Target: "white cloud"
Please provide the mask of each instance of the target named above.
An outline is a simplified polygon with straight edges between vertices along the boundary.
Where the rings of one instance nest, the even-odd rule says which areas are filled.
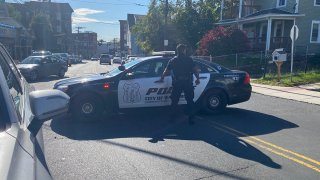
[[[72,17],[72,21],[73,25],[75,25],[83,23],[96,23],[113,24],[117,24],[117,22],[111,21],[103,21],[96,19],[88,17],[88,15],[102,13],[104,13],[104,11],[91,9],[85,8],[74,9],[74,13]]]
[[[85,8],[78,8],[80,9],[75,9],[74,11],[74,15],[77,16],[86,16],[90,14],[104,13],[103,12],[105,11],[91,9]]]

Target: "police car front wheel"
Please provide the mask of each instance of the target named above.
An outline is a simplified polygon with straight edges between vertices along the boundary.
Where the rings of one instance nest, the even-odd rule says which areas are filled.
[[[93,95],[79,95],[75,97],[74,96],[73,104],[72,102],[71,108],[73,119],[77,121],[94,121],[98,120],[102,117],[103,111],[102,103],[100,99],[97,97]]]
[[[225,108],[227,104],[227,98],[224,92],[220,91],[212,91],[208,93],[204,96],[203,103],[203,107],[204,111],[210,114],[213,114],[218,113],[225,109]]]

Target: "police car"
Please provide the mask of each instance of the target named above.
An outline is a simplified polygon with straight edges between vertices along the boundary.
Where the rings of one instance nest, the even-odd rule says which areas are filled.
[[[93,74],[80,77],[66,79],[58,82],[54,85],[54,89],[60,90],[68,94],[71,98],[71,112],[77,120],[95,120],[100,118],[104,112],[115,112],[121,109],[153,107],[169,106],[171,102],[170,97],[172,89],[172,80],[170,76],[165,77],[163,83],[155,83],[159,79],[165,68],[168,62],[173,57],[155,56],[136,59],[116,68],[109,72],[101,74]],[[194,94],[195,92],[194,100],[203,110],[209,113],[215,113],[221,111],[228,105],[234,104],[250,100],[251,92],[250,78],[248,73],[241,71],[230,70],[214,63],[199,59],[193,59],[198,68],[200,76],[200,84],[195,87]],[[183,93],[178,104],[186,104]]]

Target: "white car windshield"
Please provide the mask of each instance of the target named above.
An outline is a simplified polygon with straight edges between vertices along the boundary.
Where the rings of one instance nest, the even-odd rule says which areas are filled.
[[[40,64],[40,63],[42,59],[42,57],[30,57],[32,56],[28,57],[21,62],[21,64]]]

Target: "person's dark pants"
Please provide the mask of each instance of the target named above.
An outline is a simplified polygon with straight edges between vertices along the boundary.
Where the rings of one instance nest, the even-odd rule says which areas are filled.
[[[175,113],[177,112],[179,99],[180,99],[182,92],[184,92],[184,95],[187,102],[187,106],[186,113],[189,117],[193,117],[195,113],[195,104],[193,100],[194,96],[194,89],[192,81],[176,81],[178,82],[173,82],[173,87],[171,95],[171,101],[172,112]]]

